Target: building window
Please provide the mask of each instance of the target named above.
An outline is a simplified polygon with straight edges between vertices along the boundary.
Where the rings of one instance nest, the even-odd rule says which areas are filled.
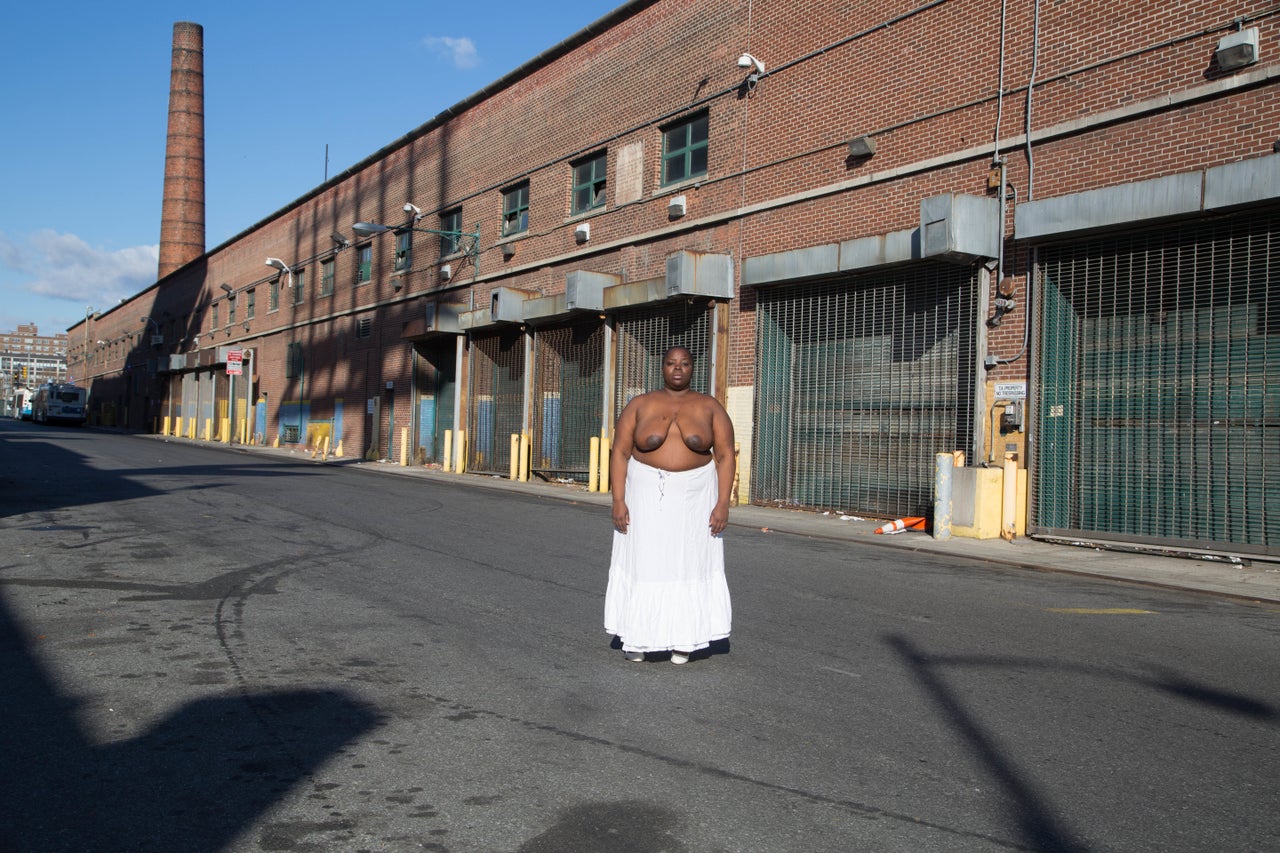
[[[320,297],[332,296],[334,288],[334,269],[335,265],[333,260],[329,260],[321,262],[321,271],[320,292]]]
[[[293,298],[293,304],[297,305],[305,302],[306,282],[306,274],[305,270],[297,269],[294,273]]]
[[[228,297],[227,326],[235,325],[236,320],[236,304],[237,300],[235,296],[232,295]]]
[[[441,234],[441,258],[458,253],[460,243],[458,235],[461,231],[461,209],[458,208],[441,214],[440,221],[440,230],[444,232],[455,232],[451,234]]]
[[[211,305],[211,331],[217,331],[219,324],[219,306],[216,302]]]
[[[297,378],[302,375],[303,365],[303,359],[302,344],[298,342],[287,343],[285,365],[285,378],[290,379]]]
[[[412,265],[412,231],[402,231],[397,233],[396,238],[396,249],[394,265],[394,270],[398,272],[406,271],[410,269]]]
[[[371,281],[372,277],[372,244],[365,244],[358,247],[357,252],[357,284],[362,284]]]
[[[246,291],[246,320],[251,320],[255,318],[256,312],[256,289],[250,289]]]
[[[704,112],[663,129],[663,170],[662,181],[664,185],[680,182],[707,173],[708,153],[708,114]]]
[[[369,339],[372,335],[373,318],[369,317],[358,318],[356,322],[356,336],[360,339]]]
[[[528,229],[529,189],[528,181],[519,185],[503,191],[503,207],[502,236],[508,236],[524,232]]]
[[[600,152],[573,165],[573,192],[571,210],[572,214],[580,214],[605,205],[606,174],[607,156],[606,152]]]
[[[279,307],[279,281],[275,280],[269,283],[268,300],[268,311],[271,312],[277,311]]]

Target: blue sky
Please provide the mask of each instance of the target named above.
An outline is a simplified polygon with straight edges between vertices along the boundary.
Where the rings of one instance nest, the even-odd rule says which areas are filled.
[[[328,175],[342,171],[622,4],[623,0],[488,0],[484,3],[343,3],[326,0],[72,0],[60,3],[10,3],[0,33],[0,248],[0,332],[34,321],[43,333],[60,333],[81,319],[89,306],[101,311],[154,282],[156,274],[173,23],[192,20],[204,27],[207,247],[212,248],[324,182],[328,147]]]

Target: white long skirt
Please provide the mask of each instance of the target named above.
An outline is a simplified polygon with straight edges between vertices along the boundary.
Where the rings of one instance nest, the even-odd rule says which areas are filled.
[[[722,537],[710,534],[709,519],[719,493],[714,461],[691,471],[671,472],[649,466],[633,458],[628,462],[625,497],[631,520],[627,534],[615,530],[605,604],[604,629],[620,637],[625,651],[695,650],[707,647],[710,642],[730,636],[731,606],[725,573]]]

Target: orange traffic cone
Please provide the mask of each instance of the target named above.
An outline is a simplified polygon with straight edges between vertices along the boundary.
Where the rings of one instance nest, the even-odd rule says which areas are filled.
[[[873,532],[879,534],[894,534],[899,533],[907,529],[913,529],[924,530],[926,526],[926,519],[921,517],[907,517],[884,524]]]

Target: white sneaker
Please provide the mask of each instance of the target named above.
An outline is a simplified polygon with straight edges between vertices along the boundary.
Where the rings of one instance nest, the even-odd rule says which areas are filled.
[[[690,658],[690,652],[683,652],[672,650],[670,660],[672,664],[681,665],[687,663]]]
[[[641,651],[624,651],[625,659],[630,662],[643,662],[645,659],[645,653]]]

